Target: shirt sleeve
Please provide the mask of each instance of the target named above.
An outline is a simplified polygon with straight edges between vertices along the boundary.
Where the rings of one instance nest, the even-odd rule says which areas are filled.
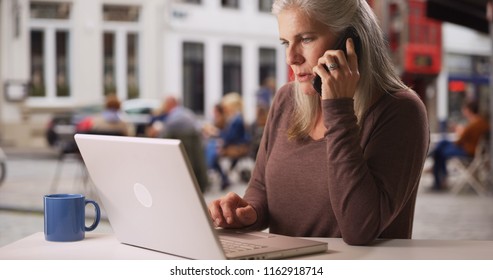
[[[364,132],[366,139],[361,139],[362,130],[367,129],[358,127],[352,99],[344,99],[322,100],[324,123],[327,128],[325,136],[327,145],[328,181],[328,186],[331,202],[342,236],[346,243],[354,245],[368,244],[379,236],[401,211],[414,194],[418,185],[429,142],[429,131],[425,109],[418,97],[405,97],[382,110],[377,119],[364,122],[371,124],[371,132]],[[390,96],[386,98],[395,98]]]

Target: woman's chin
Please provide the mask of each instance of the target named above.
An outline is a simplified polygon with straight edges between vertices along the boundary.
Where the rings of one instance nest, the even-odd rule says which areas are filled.
[[[307,95],[318,95],[318,93],[313,87],[311,82],[299,82],[299,88],[301,91],[302,92]]]

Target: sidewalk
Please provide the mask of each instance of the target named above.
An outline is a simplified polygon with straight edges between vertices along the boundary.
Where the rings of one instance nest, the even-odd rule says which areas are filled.
[[[90,179],[87,184],[83,182],[86,180],[85,168],[77,159],[68,157],[60,164],[58,161],[56,153],[50,150],[44,149],[37,149],[30,152],[6,150],[8,159],[7,166],[7,175],[6,180],[0,188],[0,210],[8,210],[28,212],[43,212],[43,195],[51,193],[83,193],[87,198],[97,200],[94,186]],[[208,202],[223,195],[219,190],[219,186],[212,186],[209,191],[205,194],[205,200]],[[227,190],[237,192],[240,194],[244,193],[245,184],[238,183],[233,185]],[[56,183],[55,176],[57,168],[60,168],[60,175]]]
[[[83,173],[80,164],[76,161],[67,160],[63,165],[62,174],[57,188],[50,191],[57,163],[55,153],[37,151],[38,153],[27,155],[23,153],[8,153],[8,168],[6,181],[0,188],[0,246],[4,245],[36,232],[43,231],[43,196],[51,192],[85,193],[87,197],[95,199],[90,183],[85,187],[82,180]],[[493,240],[493,197],[480,197],[471,191],[457,195],[450,193],[431,193],[426,191],[427,187],[431,185],[432,179],[430,174],[424,173],[422,179],[416,205],[413,238],[418,239],[458,239],[481,240]],[[219,191],[219,186],[214,186],[205,195],[206,203],[225,194]],[[243,194],[246,186],[242,184],[235,184],[228,190]],[[99,232],[111,232],[111,226],[105,221],[95,230]]]

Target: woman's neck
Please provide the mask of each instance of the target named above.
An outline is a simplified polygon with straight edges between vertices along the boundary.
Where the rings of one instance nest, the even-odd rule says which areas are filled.
[[[309,134],[310,137],[314,140],[318,140],[323,138],[327,129],[324,124],[323,122],[323,118],[321,112],[317,115],[315,123]]]

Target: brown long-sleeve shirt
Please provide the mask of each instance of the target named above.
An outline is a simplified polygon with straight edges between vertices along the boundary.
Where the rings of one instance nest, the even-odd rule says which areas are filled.
[[[294,236],[329,237],[341,237],[349,244],[367,244],[377,238],[411,238],[415,201],[422,169],[429,144],[429,129],[425,107],[417,95],[408,90],[381,97],[365,114],[361,128],[357,124],[352,99],[322,100],[324,124],[327,128],[324,139],[302,142],[288,140],[287,133],[294,107],[293,85],[289,84],[280,89],[270,110],[251,180],[244,197],[257,210],[258,220],[251,228],[261,229],[269,227],[270,232]]]

